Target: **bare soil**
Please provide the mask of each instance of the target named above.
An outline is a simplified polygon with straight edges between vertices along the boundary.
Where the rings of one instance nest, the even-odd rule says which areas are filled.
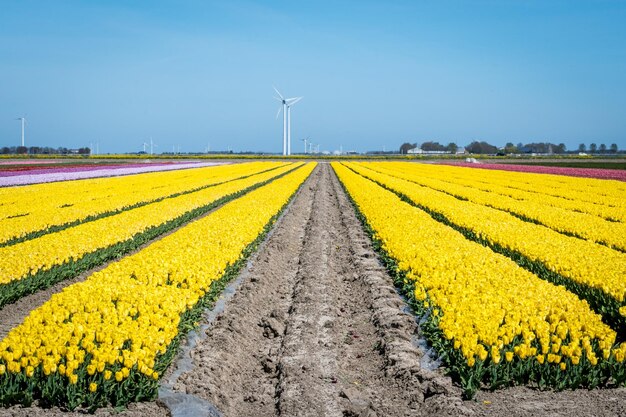
[[[418,346],[419,328],[377,257],[336,177],[327,163],[320,163],[241,276],[243,281],[220,314],[211,321],[195,347],[188,354],[194,366],[178,376],[173,365],[164,379],[173,378],[173,390],[210,403],[224,416],[431,416],[437,415],[514,416],[626,416],[626,389],[581,390],[560,392],[542,391],[519,387],[490,392],[480,392],[474,401],[462,401],[460,389],[440,370],[428,371],[423,365],[427,358]],[[165,416],[171,414],[161,401],[134,404],[120,414],[111,409],[98,410],[97,416]],[[58,410],[14,407],[0,410],[0,415],[21,416],[30,415],[79,415]]]
[[[403,303],[376,257],[350,205],[329,165],[321,163],[260,252],[250,272],[250,279],[244,282],[224,311],[207,331],[207,336],[191,353],[195,366],[193,370],[180,376],[174,390],[201,397],[214,405],[226,416],[320,415],[337,416],[401,416],[421,414],[428,409],[445,411],[454,416],[464,411],[457,391],[448,379],[435,372],[420,371],[421,353],[412,341],[417,329],[415,319],[403,310]]]

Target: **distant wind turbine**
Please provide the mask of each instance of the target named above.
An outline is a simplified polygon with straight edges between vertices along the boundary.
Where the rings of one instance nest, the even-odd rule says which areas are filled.
[[[25,145],[25,138],[24,140],[25,134],[25,121],[26,121],[25,117],[20,117],[15,119],[16,120],[20,120],[21,122],[21,146],[24,147]]]
[[[300,139],[304,142],[304,153],[307,154],[307,144],[310,143],[310,137],[308,137],[304,139]]]
[[[157,145],[153,142],[152,137],[150,137],[150,154],[153,155],[154,153],[154,148],[159,146]]]
[[[291,154],[290,122],[290,112],[291,106],[295,105],[299,101],[304,97],[284,98],[282,94],[274,86],[274,90],[275,90],[279,97],[274,97],[283,104],[279,108],[276,117],[277,119],[281,111],[283,112],[283,155],[286,156]]]

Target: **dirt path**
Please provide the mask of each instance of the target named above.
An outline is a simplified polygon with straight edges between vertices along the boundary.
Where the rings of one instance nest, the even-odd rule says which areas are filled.
[[[214,405],[226,416],[377,416],[395,416],[416,415],[428,408],[424,401],[425,395],[440,400],[431,402],[435,408],[455,414],[461,410],[448,379],[420,370],[420,352],[411,341],[416,331],[415,319],[402,311],[403,304],[385,273],[378,263],[354,213],[328,164],[320,164],[268,241],[250,271],[250,279],[242,285],[224,311],[207,331],[207,337],[191,353],[195,366],[194,370],[180,376],[174,390],[201,397]]]

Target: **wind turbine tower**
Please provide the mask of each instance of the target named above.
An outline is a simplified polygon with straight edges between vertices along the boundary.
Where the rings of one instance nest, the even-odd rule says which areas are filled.
[[[276,117],[277,119],[281,111],[283,112],[283,156],[291,155],[291,142],[290,129],[291,125],[290,120],[290,116],[291,106],[295,105],[299,101],[304,97],[285,98],[274,86],[274,90],[275,90],[279,97],[274,98],[281,102],[281,107],[279,107]]]
[[[20,117],[15,120],[20,120],[21,122],[21,146],[24,147],[25,145],[25,138],[24,140],[25,134],[25,117]]]
[[[150,137],[150,154],[153,155],[154,147],[158,147],[158,145],[156,145],[153,141],[152,137]]]

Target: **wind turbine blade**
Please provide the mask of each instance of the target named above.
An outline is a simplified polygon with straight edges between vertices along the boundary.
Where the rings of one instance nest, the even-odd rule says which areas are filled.
[[[283,99],[276,97],[273,98],[275,99],[282,103]]]
[[[282,101],[284,98],[280,92],[279,92],[275,86],[273,86],[274,89],[278,95],[281,99]]]
[[[285,100],[289,106],[293,105],[300,101],[303,97],[295,97],[297,98],[293,98],[287,99]]]
[[[281,112],[283,106],[280,106],[276,115],[276,118],[277,120]]]

